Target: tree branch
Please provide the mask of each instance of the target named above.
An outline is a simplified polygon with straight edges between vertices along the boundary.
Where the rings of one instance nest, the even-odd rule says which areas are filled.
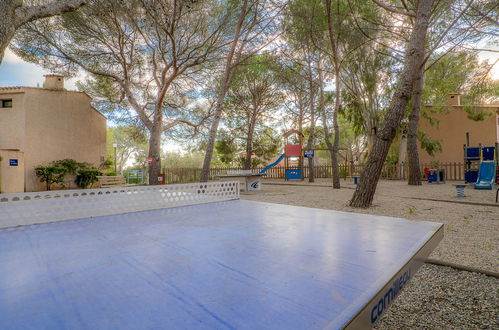
[[[390,12],[406,16],[412,17],[416,17],[416,15],[414,12],[398,10],[398,9],[388,6],[378,0],[371,0],[379,6]]]
[[[198,129],[198,125],[195,124],[190,122],[190,121],[183,119],[177,119],[173,121],[164,125],[163,126],[163,131],[167,131],[169,129],[182,123],[192,127],[197,131]]]
[[[64,1],[54,1],[50,3],[43,5],[38,5],[26,7],[21,7],[16,10],[16,27],[19,27],[27,23],[39,19],[59,15],[76,10],[82,6],[86,4],[86,0],[66,0]]]

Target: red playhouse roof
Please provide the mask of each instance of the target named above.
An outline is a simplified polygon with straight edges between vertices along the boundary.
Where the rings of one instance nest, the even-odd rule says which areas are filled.
[[[299,131],[295,129],[291,129],[293,130],[288,131],[283,134],[284,138],[288,138],[290,135],[295,134],[301,135],[303,137],[305,136]]]

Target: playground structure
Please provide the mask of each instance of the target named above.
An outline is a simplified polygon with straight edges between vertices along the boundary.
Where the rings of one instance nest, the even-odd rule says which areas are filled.
[[[284,161],[285,180],[303,180],[305,176],[304,173],[304,158],[315,158],[315,151],[322,150],[328,150],[330,149],[314,147],[310,149],[303,146],[303,141],[304,137],[303,133],[298,130],[293,129],[283,133],[284,141],[284,153],[279,156],[277,160],[263,168],[259,173],[259,174],[263,175],[270,169]],[[353,165],[351,171],[347,171],[348,165],[348,152],[342,157],[345,161],[345,179],[346,177],[346,172],[354,172]],[[296,135],[297,139],[296,143],[291,143],[290,140],[293,135]],[[338,151],[346,151],[346,149],[341,149]]]
[[[465,174],[464,172],[465,183],[473,183],[475,189],[492,189],[493,185],[499,182],[499,168],[497,163],[498,159],[499,144],[497,143],[493,146],[483,146],[479,144],[478,147],[471,147],[467,144],[463,145],[464,154]]]
[[[304,176],[303,175],[304,158],[303,151],[303,141],[304,135],[300,131],[296,130],[291,130],[283,134],[285,141],[284,152],[285,179],[286,180],[303,180]],[[289,138],[295,134],[298,136],[298,144],[289,144]]]
[[[304,157],[303,148],[303,140],[304,136],[299,130],[292,130],[288,131],[283,134],[285,140],[284,153],[280,155],[276,161],[270,164],[260,171],[259,174],[264,174],[269,169],[277,165],[284,159],[285,175],[285,180],[303,180],[303,161]],[[297,135],[298,139],[298,143],[292,144],[289,142],[290,136]]]

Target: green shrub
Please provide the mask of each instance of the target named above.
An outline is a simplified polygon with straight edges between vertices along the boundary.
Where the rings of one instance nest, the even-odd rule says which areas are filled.
[[[79,188],[84,189],[88,187],[92,184],[98,181],[97,176],[102,175],[102,174],[99,170],[93,169],[79,169],[76,177],[75,182]]]
[[[115,176],[119,175],[113,170],[115,169],[109,169],[111,170],[107,170],[104,174],[107,176]]]
[[[76,161],[72,159],[62,159],[64,160],[60,160],[52,162],[52,164],[53,166],[62,167],[66,168],[68,174],[76,174],[78,169],[80,168],[81,164]]]
[[[35,172],[36,176],[40,179],[40,182],[45,182],[47,190],[50,190],[52,184],[56,183],[64,185],[64,178],[68,171],[67,168],[58,166],[39,166],[35,168]]]
[[[35,170],[36,175],[40,178],[40,182],[46,182],[47,186],[47,190],[50,190],[51,184],[56,183],[61,184],[64,188],[65,184],[65,178],[67,174],[74,175],[75,184],[81,189],[85,189],[95,182],[98,181],[97,176],[102,175],[100,171],[94,168],[91,164],[84,162],[80,163],[72,159],[65,159],[52,162],[50,166],[38,166]]]

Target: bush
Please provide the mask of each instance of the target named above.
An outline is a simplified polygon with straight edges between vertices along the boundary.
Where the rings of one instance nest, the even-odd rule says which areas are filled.
[[[96,169],[90,164],[84,162],[80,163],[72,159],[65,159],[52,162],[50,166],[39,166],[35,168],[36,175],[40,178],[40,182],[46,182],[47,186],[47,190],[50,190],[51,184],[56,183],[61,184],[64,188],[65,178],[67,174],[74,175],[74,181],[77,186],[82,189],[88,188],[92,184],[98,181],[97,176],[102,175],[100,171]]]
[[[64,185],[64,178],[68,171],[67,168],[58,166],[39,166],[35,168],[35,173],[38,178],[40,178],[40,182],[45,182],[47,190],[49,190],[52,184],[56,183]]]
[[[78,169],[81,167],[81,164],[76,161],[72,159],[62,159],[64,160],[60,160],[53,162],[52,163],[53,166],[62,167],[66,168],[68,174],[76,174]]]
[[[93,169],[79,169],[76,177],[75,182],[79,188],[84,189],[88,188],[90,185],[98,181],[97,176],[102,175],[102,174],[99,170]]]

